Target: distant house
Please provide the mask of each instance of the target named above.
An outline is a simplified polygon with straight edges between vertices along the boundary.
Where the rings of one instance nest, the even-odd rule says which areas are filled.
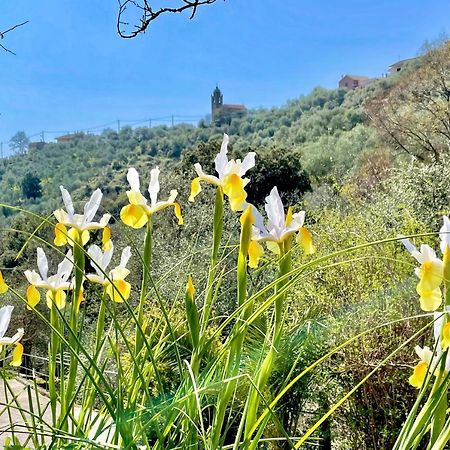
[[[352,75],[350,75],[346,74],[348,75],[343,75],[339,82],[339,88],[344,89],[348,89],[350,90],[365,86],[369,84],[375,80],[370,78],[366,76]]]
[[[388,75],[390,76],[395,74],[401,71],[405,66],[414,61],[420,59],[417,57],[413,58],[410,58],[402,60],[399,61],[389,66],[388,71]]]
[[[211,97],[211,111],[212,123],[218,124],[225,123],[229,123],[233,117],[242,117],[246,113],[246,109],[245,105],[241,104],[223,104],[223,95],[217,85]]]
[[[64,143],[68,142],[73,141],[76,139],[78,139],[84,136],[84,133],[78,132],[77,133],[73,133],[59,136],[55,138],[58,144],[59,143]]]

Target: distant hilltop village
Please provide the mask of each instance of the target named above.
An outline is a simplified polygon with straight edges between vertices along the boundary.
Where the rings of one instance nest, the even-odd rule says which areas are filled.
[[[246,113],[248,108],[243,104],[225,104],[223,101],[224,97],[217,84],[211,96],[211,124],[218,126],[226,124],[230,124],[233,118],[242,118]],[[341,89],[351,90],[367,86],[380,78],[370,78],[366,76],[346,74],[342,76],[337,86]],[[389,66],[388,73],[384,76],[391,76],[396,74],[409,64],[421,58],[419,57],[401,60]],[[55,138],[58,143],[62,143],[69,142],[84,136],[84,132],[72,132]],[[31,142],[28,147],[38,150],[42,149],[46,144],[43,136],[40,142]],[[174,123],[174,116],[172,116],[172,127]],[[119,125],[118,127],[120,131],[120,121],[118,121]]]
[[[354,75],[346,74],[341,77],[338,84],[338,88],[352,90],[357,88],[366,86],[370,84],[379,79],[380,78],[370,78],[366,76]],[[414,61],[420,59],[417,57],[415,58],[410,58],[399,61],[389,66],[387,76],[391,76],[396,74],[402,70],[405,66]]]
[[[211,96],[211,119],[213,124],[217,124],[230,123],[232,118],[238,117],[242,117],[246,113],[246,109],[245,105],[241,104],[223,104],[223,95],[221,91],[217,85]]]

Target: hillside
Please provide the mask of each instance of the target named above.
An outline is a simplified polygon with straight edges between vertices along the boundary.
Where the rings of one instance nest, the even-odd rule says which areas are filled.
[[[409,369],[417,363],[412,344],[405,346],[405,340],[426,325],[415,291],[417,280],[413,270],[414,262],[395,237],[420,234],[414,244],[426,243],[438,249],[438,237],[429,233],[441,229],[443,214],[450,214],[449,121],[450,45],[429,51],[422,64],[354,91],[316,89],[308,95],[288,102],[283,107],[251,111],[244,117],[220,127],[179,125],[170,127],[106,130],[99,136],[83,135],[65,144],[54,144],[0,161],[0,201],[47,215],[61,205],[59,185],[63,184],[81,204],[97,186],[106,194],[101,207],[117,216],[126,199],[126,168],[136,166],[147,184],[151,167],[161,166],[161,197],[165,199],[169,189],[177,188],[185,220],[180,228],[171,210],[158,213],[152,223],[152,277],[163,300],[183,337],[186,329],[183,295],[188,273],[203,292],[212,241],[212,188],[205,187],[192,205],[187,199],[195,161],[201,163],[206,173],[211,173],[224,131],[230,135],[230,153],[239,158],[250,150],[257,152],[256,165],[249,173],[248,199],[260,208],[273,184],[279,187],[283,202],[306,212],[306,223],[317,251],[312,258],[318,265],[308,266],[311,257],[293,249],[293,263],[307,268],[287,296],[288,306],[280,355],[271,382],[275,385],[290,376],[293,360],[298,373],[347,339],[348,344],[293,389],[282,409],[287,430],[298,436],[298,424],[322,415],[396,348],[400,349],[391,364],[383,365],[332,419],[339,450],[356,449],[391,448],[416,394],[408,383]],[[27,287],[23,271],[35,267],[36,247],[44,241],[53,242],[53,226],[42,226],[33,239],[27,240],[41,221],[4,206],[0,220],[4,231],[0,237],[0,266],[8,282],[24,293]],[[226,207],[224,211],[221,272],[214,309],[216,326],[236,311],[236,248],[239,238],[239,218]],[[47,353],[48,337],[40,320],[8,291],[2,300],[16,305],[15,320],[26,327],[28,352],[39,357]],[[111,225],[117,256],[125,245],[132,245],[129,281],[138,287],[142,274],[138,255],[145,230],[129,230],[120,221]],[[86,323],[82,338],[89,344],[98,312],[97,288],[87,283],[86,300],[81,306]],[[277,257],[267,251],[258,270],[247,270],[249,292],[270,281]],[[164,362],[164,383],[169,392],[175,385],[178,373],[169,356]],[[35,199],[26,197],[22,180],[37,176],[43,195]],[[145,310],[151,329],[162,315],[151,293]],[[129,305],[136,306],[140,298],[135,288],[129,296]],[[51,267],[60,261],[60,255],[49,248]],[[298,406],[315,407],[306,420]],[[255,325],[255,337],[267,325],[263,320]],[[91,241],[100,244],[101,232],[93,232]],[[43,301],[37,306],[44,316],[49,310]],[[252,352],[244,358],[252,373]],[[116,311],[127,317],[122,303]],[[351,339],[360,333],[364,334],[358,342]],[[16,257],[26,243],[26,250]]]
[[[155,164],[174,166],[184,151],[202,143],[219,141],[224,131],[231,135],[231,146],[235,152],[278,148],[299,154],[302,165],[313,178],[322,177],[334,171],[341,176],[354,164],[358,154],[374,144],[373,131],[363,125],[362,105],[368,98],[385,89],[390,81],[383,80],[367,88],[354,91],[316,89],[309,95],[290,101],[284,107],[250,111],[242,119],[233,119],[231,124],[220,127],[210,127],[200,123],[198,127],[187,125],[179,125],[172,127],[141,128],[133,129],[125,127],[119,133],[107,129],[100,136],[82,135],[72,142],[47,144],[42,150],[30,150],[28,154],[13,156],[0,161],[0,202],[17,205],[36,211],[50,211],[59,205],[59,184],[74,192],[74,198],[82,199],[96,187],[101,187],[106,196],[123,192],[126,170],[130,165],[149,170]],[[40,178],[42,197],[37,199],[27,198],[22,191],[22,181],[28,173]],[[5,223],[4,219],[12,214],[3,207],[0,223]]]

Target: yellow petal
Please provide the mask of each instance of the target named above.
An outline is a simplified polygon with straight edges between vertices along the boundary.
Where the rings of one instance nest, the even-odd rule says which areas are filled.
[[[280,255],[280,248],[277,242],[271,241],[266,241],[266,245],[268,249],[268,250],[277,255]]]
[[[78,297],[76,307],[77,312],[79,311],[81,304],[85,299],[84,294],[84,290],[83,286],[81,286]]]
[[[246,222],[250,222],[250,225],[253,225],[255,221],[252,211],[253,211],[251,206],[249,205],[243,213],[240,218],[240,222],[243,227]]]
[[[41,297],[40,293],[36,287],[32,285],[29,285],[26,292],[27,304],[27,310],[31,310],[36,307],[36,306],[39,302]]]
[[[62,246],[68,243],[67,235],[68,233],[67,229],[64,224],[60,223],[56,224],[56,225],[54,230],[55,234],[54,244],[57,246]]]
[[[190,298],[194,298],[195,292],[195,287],[193,283],[192,277],[189,274],[188,278],[188,282],[187,284],[186,291],[187,293]]]
[[[293,214],[293,210],[291,206],[289,206],[286,216],[285,224],[287,228],[288,225],[289,227],[289,225],[292,221]]]
[[[8,290],[9,289],[7,284],[5,283],[2,272],[0,270],[0,294],[3,294],[7,292]]]
[[[315,248],[313,244],[312,235],[310,231],[305,227],[301,227],[297,235],[297,242],[303,249],[306,255],[310,255],[314,253],[315,253]]]
[[[81,238],[82,246],[84,246],[89,242],[90,236],[89,231],[87,230],[83,230],[81,234]]]
[[[111,250],[112,245],[112,241],[110,240],[106,242],[102,245],[103,251],[107,251]]]
[[[264,249],[263,248],[259,243],[259,242],[252,240],[249,245],[248,253],[248,257],[249,259],[248,264],[250,268],[257,268],[259,263],[260,258],[262,257],[264,253]]]
[[[121,219],[123,223],[133,228],[138,229],[143,227],[147,223],[148,219],[146,212],[142,206],[131,204],[122,208],[120,215]]]
[[[127,191],[127,195],[130,202],[130,204],[137,205],[144,205],[146,204],[146,200],[142,193],[134,191]]]
[[[446,323],[448,324],[445,324],[442,330],[442,342],[441,340],[442,349],[443,351],[450,347],[450,323]]]
[[[10,364],[12,366],[17,367],[21,365],[22,363],[22,357],[24,349],[22,344],[20,342],[16,343],[15,348],[12,354],[12,360]]]
[[[201,192],[201,188],[200,179],[198,176],[197,178],[193,179],[191,183],[191,192],[188,200],[191,202],[193,202],[196,196]]]
[[[120,280],[115,280],[107,285],[106,290],[107,295],[114,301],[117,303],[120,303],[129,298],[131,291],[131,287],[130,283],[126,282],[125,280],[119,279]]]
[[[110,228],[106,226],[107,227],[103,228],[102,235],[102,243],[103,251],[107,251],[111,249],[111,230]]]
[[[247,197],[247,194],[244,189],[244,183],[241,177],[237,174],[233,173],[224,177],[222,186],[225,195],[229,198],[230,204],[232,211],[241,211],[244,203]]]
[[[47,305],[50,309],[52,308],[52,304],[55,303],[56,307],[61,310],[65,307],[66,301],[66,294],[63,290],[58,290],[55,292],[48,290],[46,294],[46,297]]]
[[[438,287],[442,283],[443,277],[443,263],[438,260],[434,260],[430,261],[426,261],[420,268],[419,273],[419,277],[421,281],[422,287],[424,290],[431,291]]]
[[[417,388],[421,388],[422,385],[426,377],[428,366],[427,362],[423,361],[421,361],[414,367],[413,374],[409,377],[409,382],[413,387]]]
[[[175,215],[178,220],[178,224],[181,225],[185,224],[181,213],[181,208],[179,204],[180,203],[174,202],[174,211]]]
[[[424,290],[420,281],[416,289],[420,297],[420,303],[421,309],[428,312],[431,311],[435,311],[441,305],[442,301],[442,296],[441,291],[439,287],[433,290]]]

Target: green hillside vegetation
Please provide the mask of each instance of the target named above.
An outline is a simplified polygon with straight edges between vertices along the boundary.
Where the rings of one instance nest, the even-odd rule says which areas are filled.
[[[184,326],[178,296],[186,281],[179,278],[188,267],[194,278],[201,279],[200,262],[208,258],[212,190],[206,188],[193,207],[187,200],[190,180],[195,176],[193,164],[200,161],[206,173],[213,173],[212,161],[219,149],[223,133],[229,134],[231,154],[238,157],[255,150],[257,166],[248,174],[252,181],[252,201],[261,206],[272,185],[277,184],[284,200],[293,204],[296,211],[304,208],[319,256],[367,242],[438,230],[442,215],[450,213],[450,113],[450,44],[430,50],[417,64],[392,77],[381,79],[370,85],[353,91],[317,89],[281,107],[249,111],[245,116],[219,128],[205,124],[133,129],[125,127],[119,133],[107,129],[100,135],[79,135],[75,140],[62,144],[49,143],[42,149],[0,160],[0,201],[6,205],[13,205],[45,216],[61,206],[59,186],[64,185],[78,202],[84,201],[97,186],[104,192],[103,208],[117,218],[126,201],[126,170],[133,166],[148,180],[151,167],[160,165],[164,199],[171,188],[178,190],[186,225],[180,229],[170,213],[156,219],[155,260],[160,262],[153,276],[162,283],[161,290],[182,330]],[[399,243],[394,241],[359,250],[334,261],[334,265],[315,269],[289,295],[289,314],[283,335],[283,350],[271,381],[275,385],[288,376],[293,359],[299,362],[295,371],[300,371],[332,348],[358,333],[396,319],[420,314],[411,259]],[[384,366],[319,430],[326,450],[330,434],[338,450],[392,448],[401,425],[417,394],[407,381],[416,358],[410,345]],[[424,324],[423,319],[413,319],[376,330],[336,355],[292,391],[280,416],[287,431],[294,436],[318,418],[397,346]],[[26,286],[22,271],[34,266],[36,242],[16,229],[32,233],[41,221],[3,205],[0,218],[2,228],[0,264],[6,276]],[[29,347],[30,353],[45,354],[46,340],[39,322],[19,304],[20,314],[14,319],[26,322],[25,334],[40,336]],[[226,317],[234,307],[236,285],[223,283],[216,308],[218,317]],[[119,222],[111,227],[123,247],[132,237]],[[240,225],[229,212],[225,218],[225,236]],[[250,284],[259,286],[265,281],[258,271],[249,274]],[[52,241],[52,227],[44,224],[37,235]],[[169,391],[176,377],[169,369],[165,383]],[[153,303],[147,310],[148,318],[160,314]],[[85,304],[85,314],[95,316],[95,308]],[[432,235],[422,240],[435,245],[438,239]],[[139,277],[138,266],[131,272],[136,281]],[[270,265],[271,257],[266,254],[264,262]],[[174,248],[166,244],[176,240]],[[92,330],[85,331],[87,341]],[[420,133],[415,138],[412,128]],[[16,257],[24,245],[26,250]]]

